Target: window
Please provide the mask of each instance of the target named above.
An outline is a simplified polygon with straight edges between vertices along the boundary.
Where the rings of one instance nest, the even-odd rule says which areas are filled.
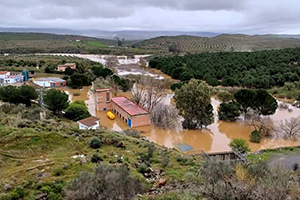
[[[106,94],[106,101],[110,101],[110,93],[108,91]]]

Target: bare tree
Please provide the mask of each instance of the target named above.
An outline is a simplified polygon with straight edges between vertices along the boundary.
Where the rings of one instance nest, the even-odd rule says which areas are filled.
[[[283,121],[283,120],[281,121],[277,127],[277,129],[276,131],[278,136],[281,137],[288,139],[293,139],[295,140],[300,138],[300,122],[298,118],[292,118],[288,120],[287,119]]]
[[[157,105],[156,105],[151,114],[151,121],[156,127],[164,129],[170,129],[179,131],[182,129],[182,125],[180,121],[179,112],[175,107],[171,105],[166,105],[161,103]]]
[[[112,90],[112,94],[115,96],[117,96],[118,92],[119,92],[120,88],[119,84],[112,78],[110,77],[106,77],[108,78],[103,79],[105,78],[98,78],[94,83],[94,89],[101,88],[111,88]]]
[[[254,114],[255,115],[248,115],[247,121],[245,121],[245,125],[253,127],[254,129],[258,131],[261,137],[268,137],[273,135],[275,128],[274,130],[274,126],[270,118],[262,117],[258,115]]]
[[[163,100],[163,99],[167,94],[166,90],[164,87],[163,81],[155,79],[149,76],[144,76],[137,80],[137,81],[135,85],[132,89],[132,100],[138,104],[142,106],[151,112],[155,106]]]

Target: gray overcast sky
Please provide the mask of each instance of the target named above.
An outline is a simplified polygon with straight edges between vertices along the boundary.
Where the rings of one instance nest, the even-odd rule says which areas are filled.
[[[300,0],[0,0],[0,27],[50,28],[87,29],[110,30],[167,30],[190,31],[231,32],[250,33],[248,34],[277,33],[300,34]]]

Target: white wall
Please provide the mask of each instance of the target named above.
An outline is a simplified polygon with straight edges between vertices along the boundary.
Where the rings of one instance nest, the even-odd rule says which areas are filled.
[[[33,81],[34,83],[42,87],[50,87],[51,85],[49,81],[41,81],[35,80],[37,81]]]
[[[98,121],[96,125],[89,127],[88,127],[83,124],[79,122],[77,122],[79,125],[79,129],[81,130],[85,130],[89,129],[87,130],[93,129],[91,130],[99,129],[100,126],[99,121]]]

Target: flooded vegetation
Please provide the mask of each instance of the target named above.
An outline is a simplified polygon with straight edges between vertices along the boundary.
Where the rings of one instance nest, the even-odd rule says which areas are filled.
[[[214,123],[210,125],[205,129],[199,130],[183,130],[178,132],[173,130],[164,130],[156,128],[152,126],[146,126],[135,128],[142,132],[142,136],[146,137],[148,140],[170,148],[176,148],[176,145],[185,143],[190,145],[196,150],[203,150],[207,152],[217,152],[230,150],[229,144],[232,139],[237,138],[242,138],[248,141],[251,149],[253,151],[270,148],[274,148],[288,146],[295,146],[300,145],[300,141],[266,138],[262,139],[261,143],[251,143],[249,138],[250,134],[254,129],[253,127],[246,126],[244,122],[240,121],[234,122],[227,122],[218,120],[217,113],[217,109],[220,104],[218,100],[212,98],[212,104],[214,108]],[[71,89],[67,87],[60,88],[60,90],[64,90],[69,96],[69,101],[83,100],[87,105],[91,114],[100,118],[101,125],[109,129],[117,131],[122,131],[129,128],[127,124],[117,117],[115,120],[109,120],[105,111],[96,112],[93,93],[90,86],[79,89]],[[281,120],[300,116],[300,109],[293,107],[292,113],[287,110],[277,109],[276,113],[269,118],[275,123],[277,123]],[[171,101],[172,95],[168,95],[163,102],[170,105]],[[131,92],[117,94],[129,97],[131,97]]]

